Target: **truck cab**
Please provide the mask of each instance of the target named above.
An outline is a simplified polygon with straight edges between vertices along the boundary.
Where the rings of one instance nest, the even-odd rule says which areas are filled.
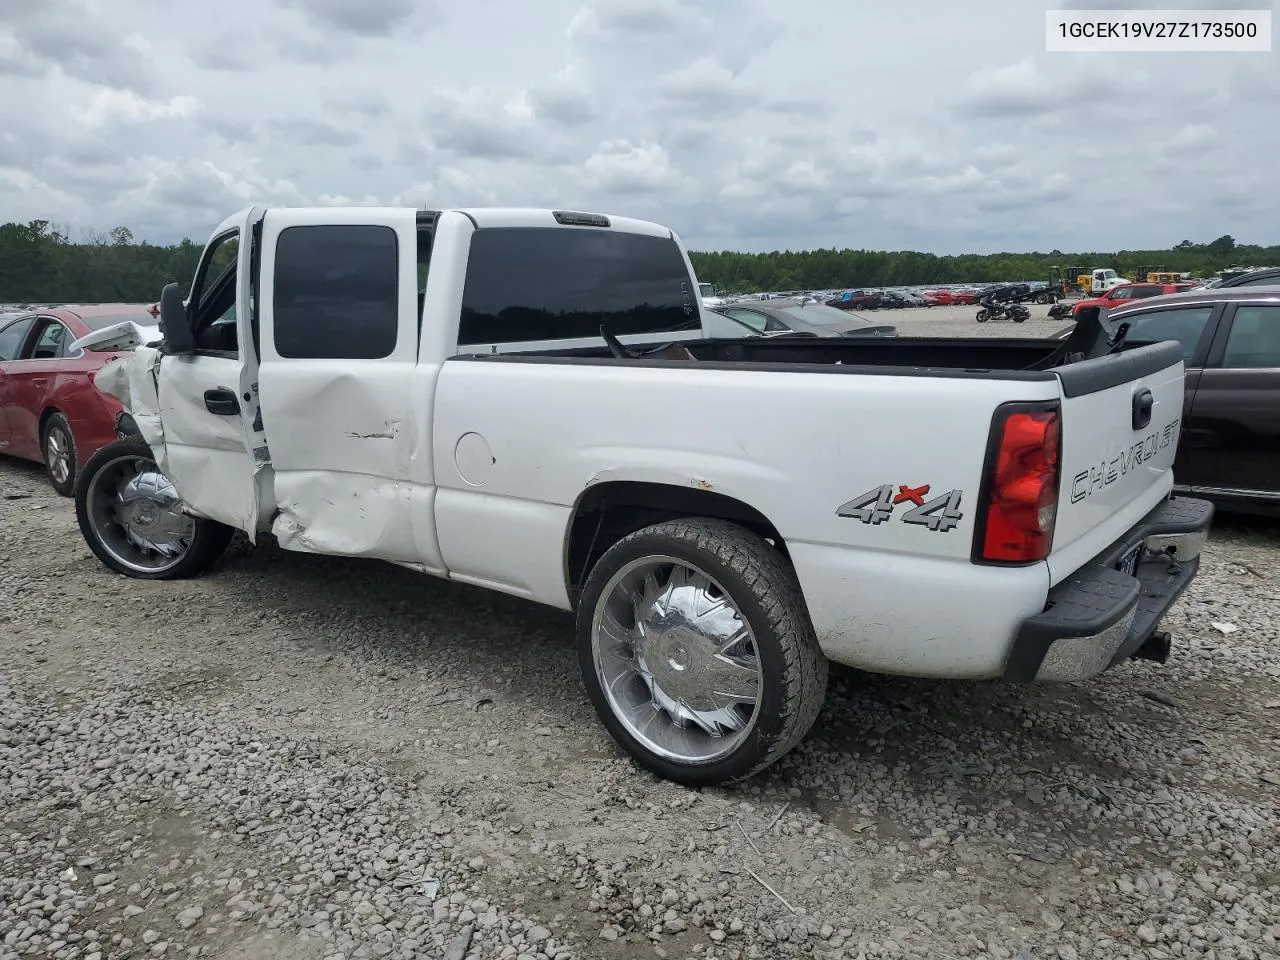
[[[1115,270],[1108,268],[1094,268],[1091,273],[1089,292],[1095,296],[1100,295],[1116,287],[1128,283],[1126,279],[1117,275]]]

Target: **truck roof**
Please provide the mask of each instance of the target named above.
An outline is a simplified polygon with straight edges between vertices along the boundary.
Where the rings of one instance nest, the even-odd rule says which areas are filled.
[[[479,206],[451,208],[447,207],[367,205],[343,205],[294,206],[286,205],[258,205],[243,208],[223,222],[239,221],[255,210],[261,215],[273,210],[283,210],[314,217],[317,222],[345,222],[352,218],[371,217],[412,210],[421,215],[437,216],[454,213],[467,217],[477,229],[489,228],[548,227],[562,226],[608,228],[622,232],[674,238],[674,231],[669,227],[650,221],[612,214],[557,208]]]

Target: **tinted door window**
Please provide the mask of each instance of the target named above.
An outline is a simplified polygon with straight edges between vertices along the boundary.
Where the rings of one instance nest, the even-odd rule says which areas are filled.
[[[395,350],[398,329],[399,279],[398,241],[394,229],[379,225],[323,225],[288,227],[280,233],[275,250],[274,341],[280,357],[303,359],[380,359],[388,356]]]
[[[0,361],[16,360],[32,324],[34,318],[25,318],[13,322],[0,329]]]
[[[1280,306],[1242,306],[1237,308],[1233,319],[1222,362],[1223,368],[1271,368],[1280,367]]]
[[[1130,325],[1126,340],[1133,342],[1151,342],[1171,340],[1179,341],[1182,347],[1184,364],[1190,365],[1196,353],[1196,349],[1212,314],[1212,307],[1195,307],[1182,309],[1156,310],[1140,314],[1113,318],[1116,323],[1126,322]]]
[[[29,355],[31,359],[39,359],[43,360],[56,359],[64,355],[66,343],[73,339],[67,336],[67,329],[60,322],[52,320],[47,322],[37,339]]]
[[[585,338],[599,339],[602,323],[613,335],[642,334],[698,329],[699,315],[695,302],[696,289],[677,245],[671,238],[614,232],[607,228],[494,228],[478,230],[472,237],[460,320],[459,345]]]
[[[1131,295],[1132,299],[1146,298],[1156,296],[1164,293],[1161,286],[1143,286],[1134,288]]]

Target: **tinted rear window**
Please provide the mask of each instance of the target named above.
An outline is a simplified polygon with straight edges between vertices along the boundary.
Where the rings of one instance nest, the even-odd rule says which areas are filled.
[[[863,318],[845,311],[821,304],[810,304],[801,306],[784,307],[784,312],[793,317],[802,321],[816,325],[847,325],[852,322],[868,322]]]
[[[695,303],[695,286],[677,244],[672,239],[617,232],[606,228],[494,228],[477,230],[471,242],[459,330],[459,345],[584,338],[598,338],[602,322],[613,335],[644,334],[698,328],[699,316]]]

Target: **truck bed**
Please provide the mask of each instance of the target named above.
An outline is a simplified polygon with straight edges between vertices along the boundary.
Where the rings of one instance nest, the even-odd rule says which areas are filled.
[[[695,362],[721,369],[749,369],[754,371],[813,372],[937,377],[1039,382],[1060,379],[1066,396],[1097,391],[1162,370],[1181,359],[1180,347],[1172,341],[1158,344],[1126,342],[1113,353],[1074,363],[1050,366],[1045,362],[1064,348],[1062,341],[1039,338],[1005,338],[993,339],[918,337],[779,338],[748,337],[741,340],[712,339],[681,342],[676,349],[685,348]],[[605,363],[657,366],[691,362],[688,356],[654,354],[626,359],[614,358],[605,344],[597,347],[467,356],[456,358],[520,362]]]

